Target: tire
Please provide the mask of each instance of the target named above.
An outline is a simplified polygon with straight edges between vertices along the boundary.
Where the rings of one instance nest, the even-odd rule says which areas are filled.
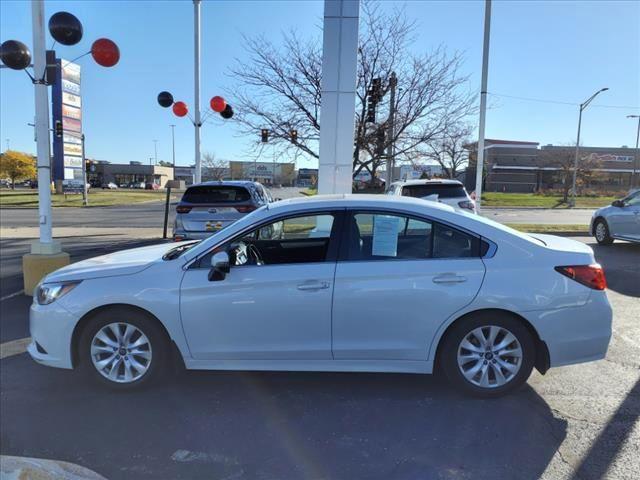
[[[513,391],[522,386],[529,377],[535,362],[535,344],[531,334],[521,320],[514,316],[504,312],[487,311],[472,314],[457,321],[447,333],[441,345],[439,352],[438,364],[451,385],[464,394],[485,398],[495,398]],[[500,350],[487,350],[475,335],[481,333],[486,341],[495,332],[493,346]],[[474,351],[464,348],[464,346],[474,347]],[[513,340],[509,342],[509,333],[513,336]],[[459,354],[462,364],[459,366]],[[486,377],[482,374],[486,371]]]
[[[158,320],[143,312],[124,307],[114,307],[97,312],[83,330],[79,339],[78,347],[79,371],[90,380],[116,390],[130,390],[151,385],[159,380],[166,373],[170,355],[170,344],[166,334],[159,324]],[[101,360],[106,367],[101,372],[97,366]],[[121,334],[119,343],[114,328]],[[131,333],[127,344],[126,340],[127,332]],[[115,371],[110,369],[118,363]],[[115,347],[116,351],[109,351]],[[122,347],[132,347],[128,349]]]
[[[602,217],[596,220],[594,227],[594,231],[593,233],[596,240],[600,245],[611,245],[614,240],[610,235],[610,234],[607,222]]]

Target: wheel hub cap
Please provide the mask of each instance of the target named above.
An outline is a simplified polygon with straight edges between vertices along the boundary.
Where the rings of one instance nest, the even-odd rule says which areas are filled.
[[[475,385],[484,388],[496,388],[504,385],[513,379],[519,371],[522,363],[523,354],[521,346],[515,336],[505,328],[492,325],[488,325],[474,329],[463,338],[458,347],[457,354],[458,367],[466,380]]]
[[[92,362],[97,371],[103,376],[111,381],[119,383],[128,383],[138,380],[148,371],[152,360],[152,351],[151,344],[147,336],[138,328],[125,322],[118,322],[109,324],[100,329],[94,336],[91,343],[90,352]]]

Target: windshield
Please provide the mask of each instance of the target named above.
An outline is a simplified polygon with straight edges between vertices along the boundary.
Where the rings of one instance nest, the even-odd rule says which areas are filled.
[[[251,196],[249,192],[246,188],[237,186],[213,185],[199,185],[188,188],[185,192],[182,198],[183,202],[196,204],[217,203],[229,203],[246,202],[250,200]]]
[[[466,197],[466,192],[463,186],[459,184],[424,184],[422,185],[408,185],[403,187],[402,191],[402,195],[405,196],[421,198],[433,195],[438,195],[439,198],[453,198]]]

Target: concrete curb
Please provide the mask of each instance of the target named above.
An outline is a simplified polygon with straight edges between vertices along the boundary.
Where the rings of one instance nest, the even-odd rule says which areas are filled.
[[[25,457],[5,456],[0,456],[0,480],[107,480],[106,478],[93,471],[81,466],[72,463],[60,461]]]

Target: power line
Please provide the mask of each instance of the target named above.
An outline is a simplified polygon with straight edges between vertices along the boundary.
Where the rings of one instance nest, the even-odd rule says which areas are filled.
[[[534,102],[556,104],[576,106],[580,105],[579,103],[536,98],[516,96],[512,95],[501,94],[492,92],[486,92],[490,95],[497,97],[502,97]],[[631,109],[635,110],[640,109],[640,107],[636,106],[607,105],[598,104],[596,105],[592,105],[592,107],[608,108],[625,109]]]

